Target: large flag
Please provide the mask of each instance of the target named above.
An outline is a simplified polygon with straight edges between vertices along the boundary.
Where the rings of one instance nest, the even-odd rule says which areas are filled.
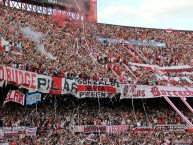
[[[27,94],[26,99],[26,105],[31,105],[39,101],[41,101],[41,94],[39,93],[34,93],[32,94]]]
[[[9,91],[5,100],[3,104],[3,105],[8,102],[13,101],[11,102],[16,102],[22,105],[24,105],[25,95],[21,93],[17,90],[9,90]]]

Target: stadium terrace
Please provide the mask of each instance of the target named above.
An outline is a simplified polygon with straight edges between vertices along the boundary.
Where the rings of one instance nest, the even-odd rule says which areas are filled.
[[[193,63],[193,53],[192,48],[193,36],[193,32],[187,31],[152,29],[101,24],[96,22],[96,0],[74,1],[57,0],[29,1],[0,0],[0,121],[0,144],[5,145],[22,145],[26,144],[35,145],[130,145],[166,145],[193,144],[193,71],[192,67]],[[54,4],[61,7],[56,9]],[[73,6],[80,6],[78,9]]]

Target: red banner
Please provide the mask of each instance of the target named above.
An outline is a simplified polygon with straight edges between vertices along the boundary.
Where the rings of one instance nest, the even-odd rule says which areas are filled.
[[[119,87],[119,84],[116,82],[110,82],[107,80],[98,80],[100,81],[94,80],[87,80],[89,79],[85,80],[77,79],[77,87],[78,97],[81,98],[89,97],[96,98],[106,98],[111,97],[115,94],[117,93],[117,87]]]
[[[109,133],[125,133],[129,131],[130,127],[130,125],[106,125],[108,126],[104,125],[83,125],[79,126],[75,126],[74,131],[74,132],[78,132],[91,133],[100,133],[98,132],[103,133],[101,132],[106,133],[104,132]]]
[[[137,127],[135,131],[136,133],[141,132],[155,132],[155,130],[151,127]]]
[[[100,86],[86,85],[78,85],[77,87],[77,91],[80,92],[85,92],[83,91],[89,92],[93,92],[91,91],[98,92],[103,92],[112,93],[116,93],[116,88],[115,87],[107,86]]]
[[[84,128],[84,133],[102,133],[106,132],[106,126],[100,125],[96,126],[98,125],[85,125]]]
[[[51,94],[61,94],[62,90],[62,78],[56,77],[52,77],[52,85],[50,86],[52,86],[49,92]]]
[[[18,132],[14,131],[10,131],[12,132],[5,132],[4,134],[4,138],[7,139],[18,139],[19,137]]]
[[[0,51],[5,52],[5,47],[4,49],[0,43]],[[1,6],[1,2],[0,4]]]
[[[16,102],[22,105],[24,105],[25,95],[21,93],[17,90],[10,90],[7,95],[6,100],[5,98],[4,104],[11,101],[14,102]]]

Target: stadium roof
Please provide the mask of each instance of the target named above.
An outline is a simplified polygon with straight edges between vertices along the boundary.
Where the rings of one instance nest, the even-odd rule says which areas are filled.
[[[84,12],[88,12],[90,7],[90,5],[89,0],[81,0],[81,2],[76,0],[77,1],[72,0],[68,1],[70,0],[10,0],[12,1],[25,3],[32,4],[40,6],[44,5],[45,6],[53,7],[57,7],[61,9],[67,9],[71,11],[73,11],[77,10],[77,3],[81,8],[82,10],[82,8],[87,11]]]

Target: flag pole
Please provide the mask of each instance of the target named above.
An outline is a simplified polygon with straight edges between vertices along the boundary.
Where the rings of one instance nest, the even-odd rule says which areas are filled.
[[[79,106],[77,107],[78,119],[78,126],[80,126],[80,121],[79,110]]]
[[[54,104],[55,114],[55,120],[56,118],[56,107],[57,109],[56,102],[56,95],[53,96],[55,96],[54,100]]]
[[[4,87],[5,86],[1,87],[3,99],[3,103],[2,106],[4,106],[4,102],[6,97],[4,93]]]
[[[35,96],[36,106],[36,117],[37,115],[37,101]]]

